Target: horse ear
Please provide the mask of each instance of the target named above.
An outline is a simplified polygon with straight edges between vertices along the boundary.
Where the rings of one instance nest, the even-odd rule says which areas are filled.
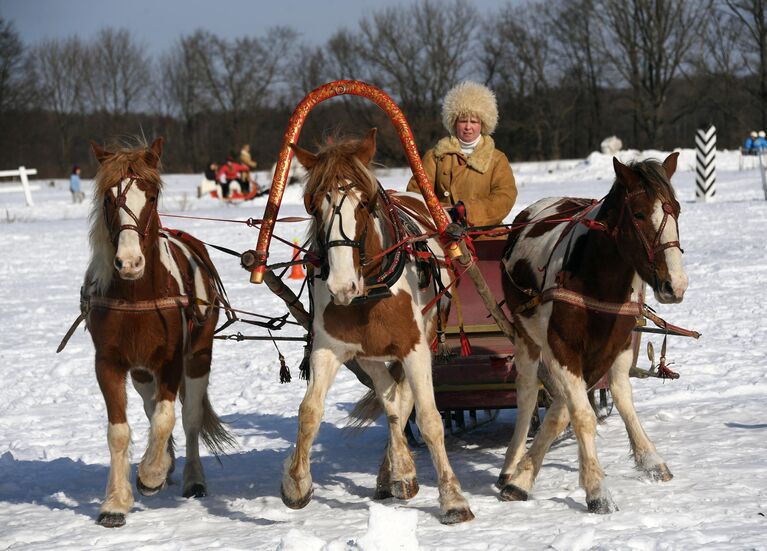
[[[113,155],[113,154],[100,146],[92,140],[90,142],[91,147],[98,162],[101,164]]]
[[[145,155],[145,163],[152,168],[157,168],[162,154],[164,140],[161,136],[154,140],[154,141]]]
[[[294,143],[290,143],[289,146],[293,151],[295,156],[298,160],[301,165],[308,170],[311,170],[317,162],[317,155],[306,150],[301,148]]]
[[[617,158],[618,157],[613,157],[613,164],[614,168],[617,178],[617,182],[621,183],[627,186],[636,182],[637,178],[636,174],[627,166],[621,163]]]
[[[363,165],[368,166],[374,155],[376,150],[376,140],[377,128],[372,128],[367,135],[362,141],[356,155],[363,164]]]
[[[667,178],[670,180],[672,176],[675,172],[677,168],[677,163],[679,155],[679,152],[673,152],[664,160],[663,165]]]

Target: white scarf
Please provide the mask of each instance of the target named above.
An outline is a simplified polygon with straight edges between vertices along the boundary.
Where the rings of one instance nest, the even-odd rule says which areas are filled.
[[[481,133],[476,139],[471,142],[464,142],[458,138],[459,143],[460,145],[461,151],[464,155],[469,156],[473,153],[479,142],[482,136]]]

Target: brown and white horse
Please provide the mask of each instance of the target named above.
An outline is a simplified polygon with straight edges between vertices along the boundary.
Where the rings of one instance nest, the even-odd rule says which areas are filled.
[[[392,243],[389,225],[394,224],[388,196],[383,197],[368,166],[375,152],[375,132],[374,128],[365,139],[327,145],[315,154],[293,146],[296,157],[308,172],[305,200],[307,211],[315,217],[310,233],[324,266],[313,282],[313,347],[310,358],[310,381],[299,411],[299,427],[296,448],[286,463],[281,489],[284,503],[291,508],[301,508],[308,504],[313,493],[309,458],[311,446],[320,426],[326,394],[340,366],[354,358],[372,379],[375,392],[382,402],[389,425],[389,441],[377,480],[376,497],[411,498],[418,490],[415,468],[403,431],[415,401],[416,421],[431,454],[438,476],[441,523],[451,524],[471,520],[473,516],[447,458],[442,425],[433,394],[430,343],[435,333],[436,306],[422,311],[436,295],[433,287],[419,290],[419,275],[415,263],[407,260],[406,255],[378,257]],[[402,275],[390,284],[391,296],[359,302],[371,294],[370,280],[401,261]],[[405,204],[410,212],[429,218],[423,199],[414,194],[400,194],[398,201]],[[399,384],[389,372],[386,361],[401,361],[407,383]],[[428,244],[440,259],[442,250],[434,239]],[[443,262],[440,275],[447,281]]]
[[[505,300],[512,313],[515,330],[515,362],[518,373],[518,419],[498,482],[503,500],[526,500],[552,440],[571,422],[579,445],[580,485],[584,488],[589,512],[608,513],[617,509],[606,487],[595,444],[596,418],[586,392],[609,371],[609,385],[615,404],[625,424],[636,465],[655,479],[670,480],[671,474],[636,416],[628,374],[633,362],[631,338],[636,319],[640,291],[649,283],[659,303],[681,303],[688,281],[682,262],[677,220],[681,210],[669,180],[676,169],[678,153],[673,153],[662,163],[649,160],[625,166],[614,158],[616,181],[607,195],[599,202],[570,198],[551,198],[538,201],[520,213],[514,222],[520,226],[510,235],[502,265]],[[527,454],[524,449],[530,418],[536,406],[538,366],[541,359],[547,366],[557,394]],[[578,211],[577,222],[561,221]]]
[[[186,436],[186,457],[182,492],[185,497],[204,497],[207,491],[198,445],[200,435],[212,451],[219,452],[233,441],[212,409],[207,394],[213,336],[219,312],[215,307],[198,305],[218,304],[223,297],[216,271],[201,242],[185,234],[161,230],[157,205],[162,186],[158,167],[162,149],[162,139],[158,138],[149,148],[123,149],[112,152],[91,144],[101,166],[96,176],[90,233],[91,255],[83,289],[83,308],[95,348],[96,376],[106,404],[108,419],[107,437],[111,460],[106,496],[97,522],[106,527],[122,526],[134,500],[130,484],[129,446],[131,437],[126,415],[126,376],[130,373],[134,386],[143,399],[144,409],[151,425],[147,449],[138,467],[136,486],[143,495],[151,495],[163,488],[174,465],[172,431],[175,424],[174,406],[177,393],[181,392],[183,424]]]

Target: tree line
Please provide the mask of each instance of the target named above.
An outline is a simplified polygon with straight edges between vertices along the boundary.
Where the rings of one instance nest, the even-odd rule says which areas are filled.
[[[166,137],[165,171],[178,172],[201,171],[208,160],[219,160],[248,142],[262,168],[274,164],[291,110],[307,92],[328,81],[347,78],[365,80],[387,91],[405,112],[422,153],[445,133],[440,121],[441,99],[457,83],[467,77],[489,85],[497,95],[501,117],[495,136],[497,146],[513,161],[586,157],[607,135],[619,135],[626,147],[666,149],[691,145],[696,128],[716,123],[720,147],[737,147],[749,130],[767,128],[767,0],[548,0],[486,11],[466,0],[418,0],[413,3],[381,9],[360,19],[355,29],[340,28],[322,45],[307,44],[292,28],[274,27],[262,34],[229,39],[201,29],[179,37],[167,51],[154,55],[127,29],[105,28],[89,41],[77,36],[26,44],[9,20],[0,21],[0,167],[35,166],[44,177],[63,176],[74,162],[83,166],[86,176],[95,170],[87,142],[138,135]],[[378,160],[392,167],[407,163],[397,137],[382,111],[360,98],[342,97],[321,105],[308,117],[300,142],[311,145],[328,135],[363,132],[372,125],[381,129]]]

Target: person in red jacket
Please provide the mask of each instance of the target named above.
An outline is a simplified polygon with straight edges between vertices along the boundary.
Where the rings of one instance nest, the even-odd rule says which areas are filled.
[[[241,175],[243,168],[241,164],[234,162],[234,156],[230,154],[227,158],[226,163],[221,166],[216,173],[216,178],[222,189],[222,198],[230,198],[230,186],[233,181],[238,182],[238,183],[242,191]]]

